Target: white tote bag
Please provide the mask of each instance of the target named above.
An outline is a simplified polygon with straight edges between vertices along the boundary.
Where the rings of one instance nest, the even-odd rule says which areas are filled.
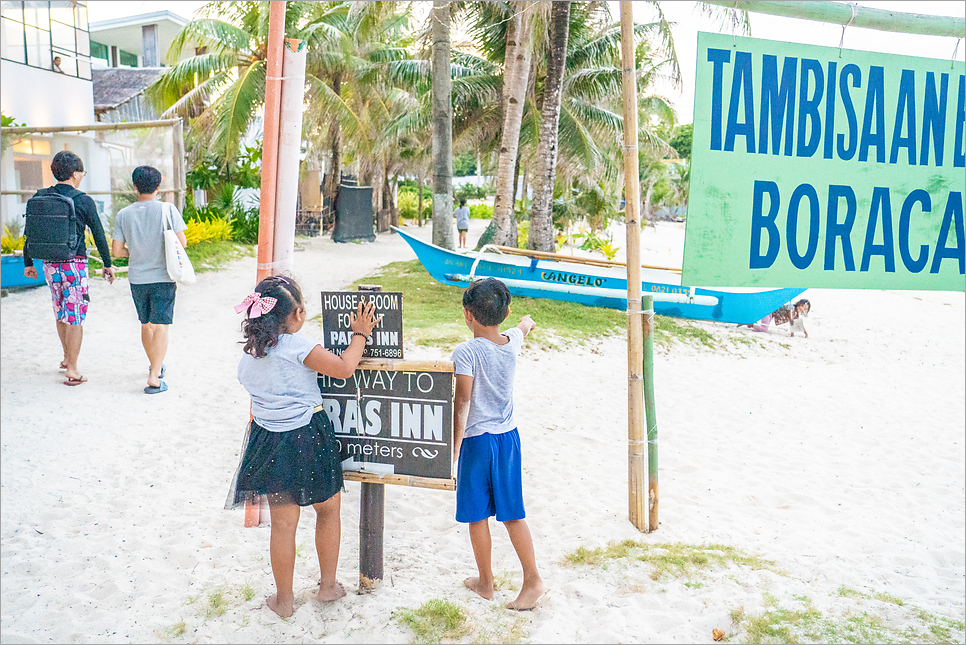
[[[164,240],[167,271],[170,278],[178,283],[188,285],[196,282],[196,277],[190,260],[180,240],[173,229],[173,220],[171,214],[172,204],[165,202],[163,206],[163,214],[165,228],[164,233]]]

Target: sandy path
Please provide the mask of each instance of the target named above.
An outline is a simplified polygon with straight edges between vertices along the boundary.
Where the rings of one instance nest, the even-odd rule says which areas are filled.
[[[728,628],[730,609],[761,610],[764,591],[784,600],[805,594],[826,612],[857,606],[835,595],[840,586],[890,594],[936,614],[963,621],[966,565],[966,450],[966,310],[962,293],[814,291],[808,341],[779,332],[761,335],[722,325],[701,324],[725,342],[714,352],[678,345],[659,353],[655,369],[660,441],[661,528],[642,536],[627,522],[625,344],[616,337],[559,352],[526,350],[517,369],[517,413],[524,444],[524,487],[538,559],[553,593],[542,608],[521,618],[533,642],[691,642],[708,640],[713,627]],[[461,588],[461,580],[474,572],[466,529],[453,520],[453,493],[394,487],[387,489],[384,586],[371,596],[354,595],[324,607],[309,600],[319,572],[312,545],[313,513],[303,513],[295,590],[305,601],[291,620],[281,621],[263,605],[272,588],[266,528],[244,529],[240,512],[221,511],[242,438],[248,399],[235,378],[239,319],[231,309],[251,288],[255,260],[249,257],[180,291],[168,361],[170,392],[149,398],[141,393],[146,367],[127,284],[96,281],[80,364],[90,383],[66,389],[55,367],[60,357],[45,288],[14,294],[2,301],[0,553],[2,564],[2,642],[151,642],[171,636],[178,642],[408,642],[412,634],[393,619],[395,610],[443,597],[467,607],[474,623],[495,631],[517,619]],[[561,566],[561,557],[579,546],[595,547],[628,537],[652,542],[723,543],[772,559],[788,574],[732,568],[703,577],[654,581],[638,565],[612,564],[605,569]],[[297,255],[296,274],[307,293],[341,287],[385,262],[414,257],[399,237],[382,236],[372,245],[338,245],[318,239]],[[344,499],[340,578],[352,592],[357,582],[359,485],[350,483]],[[494,526],[494,567],[520,584],[518,565],[502,527]],[[889,613],[898,626],[916,626],[915,619],[875,601],[859,601],[859,607]],[[208,596],[220,588],[226,590],[226,612],[205,617]],[[679,233],[659,225],[671,252]],[[246,601],[240,587],[248,583],[255,595]],[[406,348],[410,358],[435,353]],[[496,596],[506,602],[514,593],[504,588]],[[750,347],[726,339],[753,338]]]

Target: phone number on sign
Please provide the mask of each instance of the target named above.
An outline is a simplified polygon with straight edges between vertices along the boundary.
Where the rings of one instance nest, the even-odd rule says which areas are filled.
[[[402,350],[398,348],[368,348],[365,353],[366,356],[376,358],[402,358]]]

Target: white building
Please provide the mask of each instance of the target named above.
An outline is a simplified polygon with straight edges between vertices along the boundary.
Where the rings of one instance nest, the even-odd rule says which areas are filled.
[[[0,21],[0,110],[19,125],[41,127],[90,125],[99,121],[135,121],[156,118],[143,101],[143,91],[163,65],[168,48],[188,20],[166,11],[88,24],[87,1],[14,2],[3,0]],[[102,215],[111,211],[111,196],[95,194],[117,190],[118,177],[111,177],[118,164],[109,144],[94,133],[66,133],[33,134],[4,142],[0,164],[0,223],[22,223],[26,201],[35,189],[55,183],[48,166],[53,155],[62,150],[71,150],[83,159],[88,173],[79,188],[91,194]],[[108,86],[103,92],[94,92],[98,74]],[[192,45],[184,53],[183,58],[197,54]],[[96,113],[94,95],[103,97]],[[127,75],[124,68],[138,68]]]

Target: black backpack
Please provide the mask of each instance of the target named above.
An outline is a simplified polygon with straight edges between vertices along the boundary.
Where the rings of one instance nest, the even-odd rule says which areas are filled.
[[[26,238],[25,253],[31,258],[61,262],[71,260],[75,255],[78,239],[78,217],[73,199],[60,193],[52,188],[40,190],[27,201],[25,231]]]

